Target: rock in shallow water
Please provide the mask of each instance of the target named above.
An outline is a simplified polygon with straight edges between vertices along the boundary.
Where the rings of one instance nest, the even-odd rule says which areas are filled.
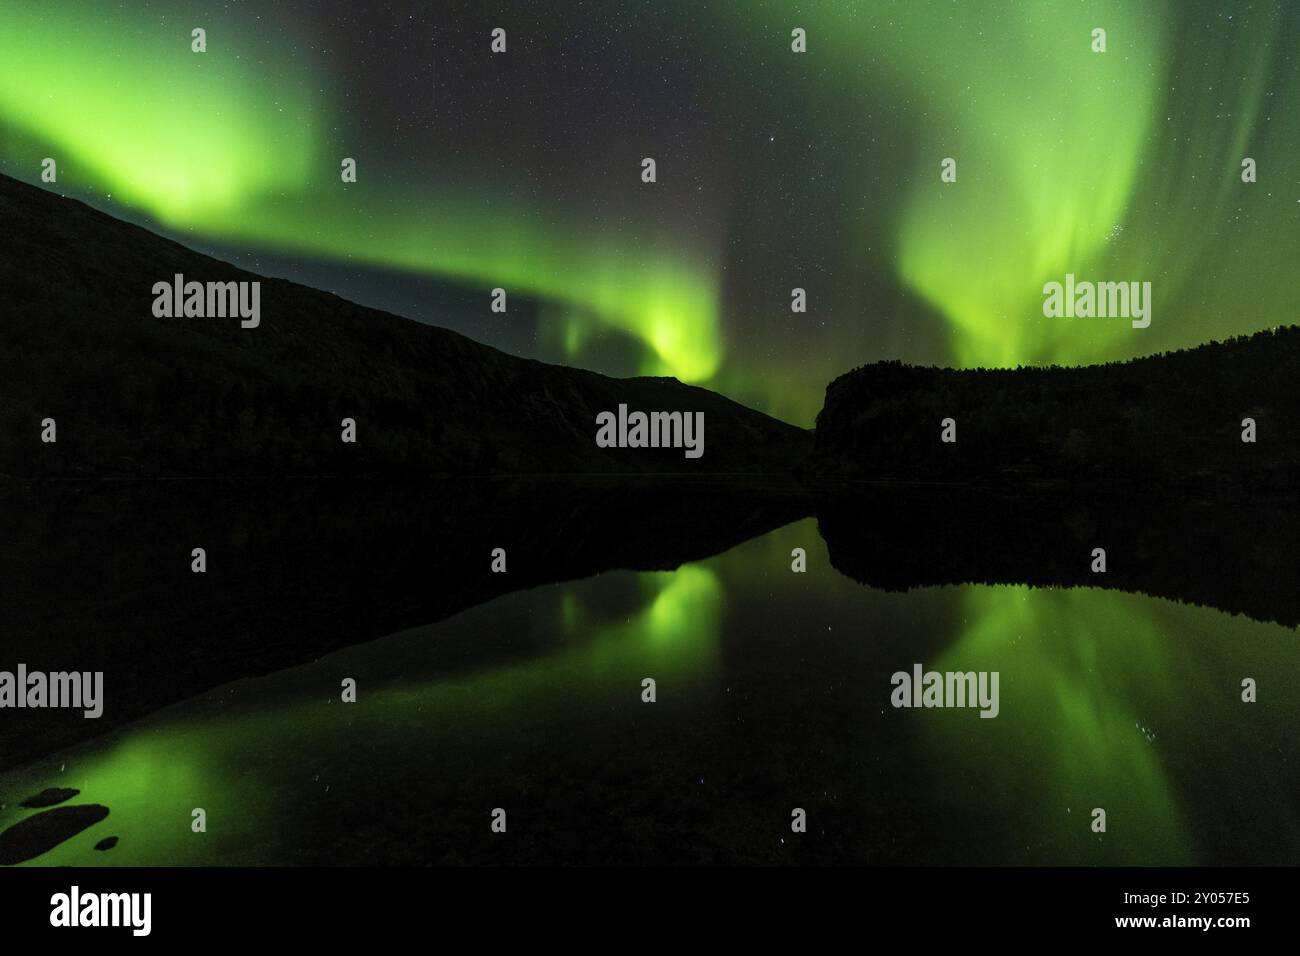
[[[12,865],[30,860],[46,852],[108,816],[109,810],[106,806],[91,804],[55,808],[36,814],[17,823],[0,834],[0,865]]]
[[[78,795],[80,791],[76,789],[66,788],[46,788],[39,793],[25,799],[18,805],[23,808],[33,809],[53,806],[64,802]]]

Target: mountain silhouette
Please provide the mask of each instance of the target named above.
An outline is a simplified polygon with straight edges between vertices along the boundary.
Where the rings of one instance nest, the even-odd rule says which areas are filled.
[[[659,376],[621,379],[511,356],[452,332],[354,304],[333,295],[279,279],[261,278],[53,193],[0,176],[0,232],[6,237],[0,277],[7,299],[0,369],[0,474],[15,477],[116,477],[381,474],[785,473],[805,454],[811,435],[704,389]],[[623,403],[632,411],[704,412],[704,457],[687,460],[681,448],[597,448],[596,416]],[[158,318],[153,314],[154,284],[178,275],[199,282],[260,281],[260,325],[243,329],[238,318]],[[55,420],[57,442],[41,442],[43,420]],[[345,417],[356,422],[356,443],[340,440]]]
[[[1300,393],[1293,387],[1300,370],[1300,328],[1291,327],[1125,362],[1079,367],[956,370],[907,366],[895,361],[875,363],[841,375],[828,386],[824,406],[817,419],[814,449],[803,471],[814,480],[851,479],[985,483],[1002,487],[1041,484],[1162,488],[1194,486],[1211,489],[1289,489],[1300,470]],[[941,440],[946,419],[951,419],[950,442]],[[1242,440],[1253,430],[1254,442]]]

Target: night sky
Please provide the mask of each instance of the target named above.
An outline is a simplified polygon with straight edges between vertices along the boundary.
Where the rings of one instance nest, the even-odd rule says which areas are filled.
[[[116,3],[0,0],[0,172],[38,184],[44,156],[58,160],[57,190],[260,272],[285,276],[375,306],[458,330],[511,352],[615,374],[667,374],[710,387],[799,424],[811,424],[831,377],[882,357],[940,365],[1073,364],[1126,358],[1295,322],[1300,292],[1300,2],[825,0],[553,0],[416,2]],[[1136,330],[1124,319],[1045,319],[1042,286],[1071,272],[1081,279],[1152,282],[1152,326]],[[490,289],[507,289],[509,312],[490,312]],[[340,182],[342,158],[357,159],[358,182]],[[807,289],[808,312],[791,312],[791,288]],[[207,30],[207,53],[191,53],[191,28]],[[492,28],[507,30],[507,53],[490,52]],[[656,159],[658,182],[641,182],[642,157]],[[793,28],[807,30],[807,54],[790,51]],[[943,158],[957,159],[957,182],[940,182]],[[1241,182],[1242,158],[1256,160],[1258,182]],[[1092,52],[1093,28],[1106,29],[1106,53]]]

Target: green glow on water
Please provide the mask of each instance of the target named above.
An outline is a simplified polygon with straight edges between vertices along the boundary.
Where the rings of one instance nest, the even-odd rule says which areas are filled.
[[[329,800],[329,788],[349,766],[389,766],[396,779],[413,748],[433,760],[441,748],[464,747],[464,738],[511,738],[522,716],[552,711],[557,690],[580,702],[636,700],[645,672],[679,688],[709,681],[715,666],[720,593],[718,580],[706,566],[685,566],[676,572],[635,574],[638,611],[613,619],[585,602],[592,588],[567,587],[558,606],[545,612],[563,638],[552,651],[517,664],[490,667],[462,676],[413,681],[390,677],[379,689],[360,679],[364,704],[346,705],[293,678],[278,686],[275,678],[241,683],[238,698],[216,692],[192,706],[163,711],[136,730],[115,734],[104,748],[92,746],[71,759],[52,785],[48,762],[0,777],[0,794],[17,795],[0,814],[0,829],[31,813],[17,809],[16,801],[47,786],[75,787],[82,794],[68,803],[98,802],[110,807],[108,818],[26,865],[151,865],[267,862],[267,854],[292,853],[292,838],[310,838],[296,831],[291,806]],[[208,831],[200,835],[190,831],[191,811],[198,806],[207,811]],[[94,844],[108,835],[121,835],[121,843],[109,852],[90,852]]]
[[[81,747],[0,776],[0,827],[20,819],[16,801],[47,786],[71,786],[112,811],[107,819],[33,862],[37,865],[222,864],[342,860],[376,845],[379,860],[456,808],[465,788],[512,793],[523,806],[542,805],[552,826],[599,838],[564,794],[579,793],[611,809],[654,797],[637,824],[648,834],[672,819],[672,801],[705,784],[724,788],[704,805],[723,829],[743,823],[728,815],[758,779],[784,793],[812,786],[838,793],[840,839],[869,843],[882,806],[912,835],[906,859],[924,863],[1173,864],[1300,849],[1300,827],[1275,762],[1294,743],[1288,719],[1298,691],[1269,677],[1295,669],[1294,630],[1149,597],[1102,590],[979,585],[884,593],[860,586],[833,571],[811,519],[670,572],[610,572],[587,580],[512,594],[443,622],[340,652],[309,665],[222,688]],[[916,662],[931,670],[1000,672],[1000,716],[982,720],[975,709],[891,709],[889,675]],[[1270,707],[1241,704],[1239,675],[1261,676]],[[390,807],[357,835],[334,829],[366,807]],[[339,675],[358,678],[359,704],[338,702]],[[208,834],[190,834],[190,809],[208,810]],[[807,548],[809,572],[790,573],[790,549]],[[658,703],[641,702],[641,680],[656,678]],[[1107,834],[1089,829],[1094,806],[1107,810]],[[93,843],[110,834],[122,839],[112,852],[92,853]],[[1249,808],[1229,819],[1223,807]]]

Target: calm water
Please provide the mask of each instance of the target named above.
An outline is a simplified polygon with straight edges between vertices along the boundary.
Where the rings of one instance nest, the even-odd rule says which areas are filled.
[[[45,787],[76,787],[76,803],[103,803],[110,816],[33,861],[31,865],[568,862],[839,862],[947,864],[1153,864],[1300,863],[1300,746],[1295,733],[1300,648],[1295,630],[1176,602],[1113,591],[965,585],[887,593],[859,585],[831,568],[815,520],[808,518],[671,572],[614,571],[510,594],[434,625],[408,630],[258,679],[239,680],[77,747],[0,775],[0,829],[32,814],[15,804]],[[890,675],[920,662],[928,669],[1000,671],[1000,716],[981,720],[975,710],[896,710],[889,705]],[[1259,681],[1260,704],[1240,702],[1243,677]],[[791,573],[790,551],[807,549],[808,573]],[[342,679],[358,681],[358,703],[340,702]],[[808,811],[808,833],[790,832],[794,807]],[[507,810],[507,834],[489,831],[495,807]],[[207,833],[190,832],[194,807],[207,810]],[[1107,810],[1105,835],[1088,826],[1095,806]],[[645,676],[657,680],[657,703],[640,700]],[[112,851],[92,849],[107,835],[121,838]]]

